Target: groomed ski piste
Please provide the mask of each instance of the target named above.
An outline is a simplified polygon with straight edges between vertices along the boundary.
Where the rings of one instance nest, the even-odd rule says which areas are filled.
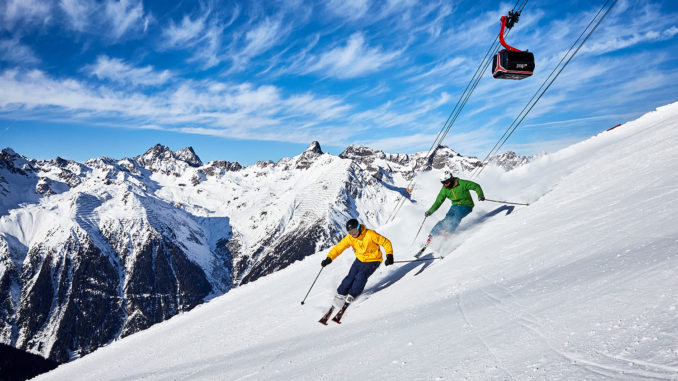
[[[300,303],[320,269],[325,250],[278,272],[238,288],[195,309],[116,342],[42,376],[38,380],[426,380],[536,380],[651,379],[678,380],[678,128],[678,102],[509,172],[486,169],[478,179],[489,199],[531,203],[527,208],[480,201],[448,242],[433,242],[425,256],[445,256],[443,260],[381,266],[368,282],[365,293],[350,306],[339,325],[330,321],[328,327],[318,323],[355,256],[350,248],[323,270],[304,305]],[[410,260],[430,229],[447,212],[449,201],[427,220],[415,246],[410,243],[440,187],[436,171],[419,175],[413,203],[406,204],[392,223],[373,228],[393,241],[396,260]]]

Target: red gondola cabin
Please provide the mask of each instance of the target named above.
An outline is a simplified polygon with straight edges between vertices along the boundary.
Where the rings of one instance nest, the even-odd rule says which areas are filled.
[[[501,79],[508,79],[519,80],[531,76],[533,73],[535,66],[533,53],[526,50],[522,51],[512,47],[507,44],[504,39],[504,31],[505,27],[511,28],[518,19],[520,12],[509,12],[509,17],[501,16],[501,29],[499,35],[500,42],[504,48],[495,55],[493,59],[492,72],[494,78]]]

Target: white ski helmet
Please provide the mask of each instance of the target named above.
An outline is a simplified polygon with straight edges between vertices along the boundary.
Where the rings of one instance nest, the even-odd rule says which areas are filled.
[[[453,174],[448,170],[444,170],[440,175],[440,179],[441,183],[445,183],[449,181],[452,181],[454,178]]]

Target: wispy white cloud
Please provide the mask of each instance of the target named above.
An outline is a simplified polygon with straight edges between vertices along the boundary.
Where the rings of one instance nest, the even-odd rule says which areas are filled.
[[[11,39],[0,39],[0,60],[14,64],[25,65],[31,65],[40,63],[40,60],[36,56],[34,51],[29,47],[21,44],[18,38],[15,37]]]
[[[120,38],[129,31],[134,29],[143,30],[141,26],[146,22],[143,7],[141,0],[111,0],[105,3],[105,13],[112,27],[113,36],[116,40]]]
[[[226,26],[218,23],[212,23],[205,31],[199,44],[193,50],[193,56],[187,61],[192,62],[198,62],[202,69],[208,69],[218,65],[223,61],[221,56],[222,46],[222,37]]]
[[[60,0],[59,5],[61,9],[67,16],[66,24],[69,28],[78,32],[91,34],[100,36],[104,39],[115,43],[122,39],[135,33],[142,33],[147,30],[150,18],[145,12],[141,0],[107,0],[100,2],[93,0]]]
[[[257,55],[265,51],[275,44],[278,39],[281,38],[281,34],[286,34],[282,26],[281,20],[266,19],[261,23],[245,33],[246,47],[242,50],[243,55],[250,57]]]
[[[441,80],[447,80],[451,78],[457,77],[458,69],[468,60],[466,58],[457,56],[458,57],[451,57],[444,61],[436,63],[431,69],[426,69],[423,65],[421,69],[427,70],[420,74],[415,74],[408,77],[406,81],[419,83],[423,80],[432,79],[436,81]]]
[[[669,12],[661,9],[660,3],[654,3],[647,1],[623,1],[618,1],[616,5],[599,26],[579,52],[580,55],[601,55],[609,52],[621,50],[648,42],[658,42],[672,39],[678,32],[675,20],[678,15],[675,11]],[[562,49],[568,48],[586,27],[600,9],[600,5],[591,5],[590,7],[571,14],[567,18],[556,20],[551,20],[538,28],[537,32],[529,35],[531,42],[530,47],[534,50],[555,53],[560,57],[561,52],[555,49],[558,45]],[[551,37],[545,40],[543,36]],[[552,43],[558,40],[558,44]]]
[[[380,83],[375,87],[366,91],[360,89],[360,93],[364,96],[371,97],[373,97],[377,95],[387,93],[391,91],[391,89],[387,84],[382,82],[383,83]]]
[[[209,8],[202,8],[196,15],[184,15],[179,25],[171,20],[168,26],[162,30],[163,39],[160,45],[160,49],[190,50],[193,55],[187,60],[191,62],[198,62],[202,69],[208,69],[218,65],[225,60],[223,42],[225,31],[240,15],[240,7],[236,5],[229,9],[230,15],[224,16],[219,12],[215,12]]]
[[[320,121],[345,118],[351,109],[350,105],[344,103],[340,98],[332,97],[325,97],[319,98],[310,93],[303,94],[297,95],[288,98],[285,102],[285,106],[303,115],[313,115],[315,120]]]
[[[97,9],[97,4],[89,0],[61,0],[59,4],[61,8],[66,14],[71,27],[73,29],[81,32],[86,31],[90,24],[92,18]]]
[[[184,15],[179,25],[170,20],[169,25],[162,31],[163,37],[161,44],[165,47],[168,48],[180,49],[192,47],[202,40],[203,34],[207,27],[207,20],[210,14],[210,10],[208,9],[203,13],[194,18],[189,15]]]
[[[415,8],[420,7],[425,7],[425,4],[418,0],[388,0],[382,3],[382,7],[379,14],[383,17],[397,13],[401,13],[406,10]],[[436,4],[436,2],[430,2],[428,3]]]
[[[437,39],[441,34],[445,27],[446,18],[452,15],[453,9],[450,5],[445,4],[437,8],[437,12],[434,20],[433,20],[427,25],[425,27],[428,33],[432,39]]]
[[[51,20],[51,15],[52,7],[51,2],[47,2],[39,0],[5,0],[0,3],[0,30],[13,30],[18,24],[25,23],[31,25],[43,25],[48,24]]]
[[[550,128],[562,128],[563,125],[568,126],[597,120],[613,118],[620,116],[617,114],[610,114],[606,115],[601,115],[581,118],[577,118],[564,120],[551,121],[547,122],[522,124],[521,128],[525,129],[538,127],[539,129]]]
[[[371,2],[368,0],[330,0],[325,3],[326,10],[332,13],[340,16],[345,19],[354,20],[362,18],[369,10]]]
[[[288,36],[291,28],[283,23],[281,18],[278,17],[274,18],[267,18],[250,28],[242,34],[242,44],[233,44],[229,57],[229,59],[233,62],[232,71],[239,71],[243,70],[251,59],[264,53],[273,47],[282,43]]]
[[[384,129],[389,128],[395,130],[401,129],[404,131],[431,131],[439,127],[434,110],[441,106],[446,105],[450,102],[451,96],[447,93],[443,92],[436,98],[429,97],[421,99],[416,102],[408,102],[390,101],[383,104],[378,107],[354,114],[350,118],[351,124],[358,125],[368,126],[372,129]]]
[[[354,33],[348,40],[345,46],[338,46],[317,56],[312,56],[308,58],[303,71],[306,73],[319,72],[324,75],[339,78],[350,78],[357,77],[382,70],[386,67],[390,66],[394,64],[393,60],[401,55],[403,51],[388,51],[384,52],[381,48],[367,46],[363,33]]]
[[[151,66],[139,67],[135,67],[124,62],[123,60],[102,55],[98,57],[95,63],[85,67],[85,71],[91,75],[103,80],[108,80],[122,84],[127,84],[135,86],[154,86],[161,85],[167,82],[173,76],[169,70],[157,71]]]
[[[586,46],[581,49],[581,53],[590,53],[601,54],[626,48],[645,42],[654,42],[667,40],[671,39],[678,34],[678,27],[672,26],[661,31],[651,30],[645,31],[619,36],[615,36],[607,40],[600,40]]]
[[[500,7],[495,10],[479,12],[475,17],[458,19],[458,22],[452,24],[448,29],[441,31],[438,41],[433,42],[442,46],[446,46],[451,50],[461,50],[469,47],[478,46],[482,46],[483,49],[487,49],[496,36],[499,30],[499,19],[501,15],[505,13],[505,8]]]
[[[256,86],[250,83],[234,84],[222,84],[211,81],[188,81],[153,95],[113,89],[105,86],[92,86],[77,80],[58,80],[39,70],[24,72],[14,69],[0,73],[0,87],[7,90],[0,93],[0,112],[11,115],[29,110],[44,112],[59,119],[70,117],[74,120],[86,121],[90,118],[113,121],[121,127],[153,126],[157,128],[251,139],[268,139],[274,136],[277,140],[290,142],[307,141],[316,134],[327,135],[322,123],[349,113],[351,106],[334,97],[323,97],[310,93],[284,95],[280,89],[274,86]]]
[[[278,75],[286,73],[294,73],[303,72],[303,68],[311,55],[311,51],[320,43],[320,35],[317,33],[310,36],[308,36],[299,43],[300,46],[297,51],[293,52],[291,57],[287,58],[286,63],[281,64],[281,66],[274,71],[274,75]],[[275,56],[276,64],[284,60],[281,56]],[[270,71],[272,67],[270,67],[265,70]]]

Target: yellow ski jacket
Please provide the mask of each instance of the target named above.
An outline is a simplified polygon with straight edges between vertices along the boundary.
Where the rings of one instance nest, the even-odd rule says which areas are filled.
[[[369,262],[382,261],[382,254],[379,246],[383,246],[385,250],[386,254],[393,254],[392,246],[390,241],[376,232],[367,228],[361,227],[361,234],[355,239],[349,233],[336,245],[330,250],[327,256],[333,260],[337,257],[350,246],[354,249],[355,254],[358,260],[362,262]]]

